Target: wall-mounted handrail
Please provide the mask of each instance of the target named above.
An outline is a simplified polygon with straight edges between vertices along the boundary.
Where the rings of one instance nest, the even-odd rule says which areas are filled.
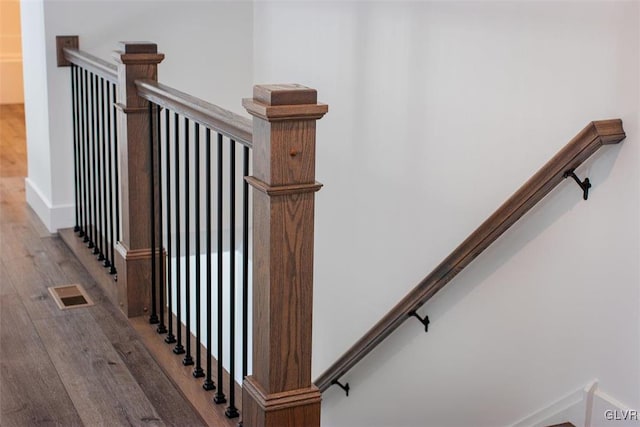
[[[112,83],[116,84],[118,83],[117,66],[102,59],[80,50],[76,48],[63,48],[64,57],[67,61],[87,70],[100,77],[102,77]]]
[[[165,85],[151,80],[137,80],[136,84],[139,96],[161,106],[169,109],[189,119],[193,120],[251,148],[252,144],[252,123],[251,119],[241,116],[218,106]]]
[[[576,168],[603,145],[618,143],[626,137],[620,119],[591,122],[519,189],[443,261],[377,323],[318,378],[315,382],[320,391],[325,391],[394,331],[418,309],[467,266],[494,241],[543,198],[566,177],[565,173]]]

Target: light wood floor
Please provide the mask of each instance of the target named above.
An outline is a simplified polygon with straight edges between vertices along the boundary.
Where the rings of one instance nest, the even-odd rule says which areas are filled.
[[[155,425],[197,426],[203,423],[158,367],[124,317],[109,301],[57,235],[50,235],[26,204],[24,198],[24,177],[26,173],[26,157],[22,106],[0,106],[0,426],[60,425],[65,426],[124,426]],[[94,302],[95,306],[61,311],[50,296],[47,287],[73,283],[83,284]]]

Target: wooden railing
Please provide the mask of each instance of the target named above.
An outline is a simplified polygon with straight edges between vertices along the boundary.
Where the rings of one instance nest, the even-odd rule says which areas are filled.
[[[314,382],[322,392],[334,384],[348,371],[408,319],[416,315],[418,309],[430,299],[498,238],[563,180],[571,175],[573,171],[603,145],[618,143],[626,137],[620,119],[591,122],[521,187],[428,275]],[[428,318],[417,316],[427,324]]]
[[[246,118],[185,93],[151,80],[137,80],[136,85],[140,96],[162,107],[167,108],[183,116],[200,123],[223,134],[229,138],[252,148],[252,121]]]
[[[327,112],[327,105],[317,103],[316,91],[299,85],[266,85],[254,87],[253,98],[243,100],[243,105],[253,117],[253,121],[157,82],[157,66],[164,57],[152,43],[124,43],[114,55],[116,66],[78,50],[78,37],[60,37],[58,41],[58,63],[62,66],[72,65],[116,85],[117,89],[119,156],[119,219],[121,231],[117,238],[117,282],[96,276],[116,305],[149,335],[149,323],[157,324],[157,333],[165,334],[164,342],[175,343],[173,324],[178,335],[184,329],[187,349],[191,345],[200,357],[200,332],[192,336],[188,319],[185,326],[172,310],[171,265],[171,237],[163,242],[162,193],[162,146],[166,142],[164,158],[169,166],[170,141],[176,142],[174,152],[178,151],[178,116],[185,119],[187,154],[190,130],[189,121],[219,135],[252,151],[253,174],[249,177],[248,160],[245,160],[245,182],[253,187],[253,283],[252,372],[246,372],[247,363],[243,362],[242,400],[236,407],[232,401],[226,411],[228,417],[236,417],[241,403],[243,426],[318,426],[320,418],[320,393],[339,381],[342,376],[410,317],[417,316],[428,326],[428,318],[421,318],[417,311],[513,224],[567,177],[577,178],[572,171],[603,145],[621,142],[626,137],[620,120],[593,121],[544,166],[324,373],[313,384],[311,380],[311,351],[314,194],[321,186],[315,179],[315,122]],[[78,233],[84,228],[100,238],[100,227],[80,209]],[[178,373],[177,383],[184,384],[205,374],[198,358],[194,372]],[[235,389],[233,375],[218,372],[214,379],[220,384],[226,374],[230,382],[229,392]],[[213,389],[212,365],[208,365],[204,389]],[[75,135],[91,139],[90,135],[74,123]],[[194,363],[188,349],[181,364],[190,365]],[[173,353],[186,353],[179,338]],[[205,398],[200,408],[203,416],[211,401]],[[207,343],[207,361],[211,361],[211,343]],[[216,403],[226,402],[225,396],[216,395]],[[99,155],[99,149],[88,147],[88,153]],[[175,136],[169,136],[168,128],[176,129]],[[92,190],[85,183],[78,188]],[[76,114],[77,101],[74,97],[73,107]],[[73,146],[83,150],[78,140]],[[165,174],[173,168],[166,166]]]
[[[75,235],[82,227],[60,231],[63,237],[116,304],[144,336],[156,336],[156,342],[176,344],[172,351],[153,354],[159,361],[172,359],[163,366],[178,385],[193,388],[197,377],[206,377],[204,384],[195,385],[196,389],[214,390],[214,379],[221,389],[223,381],[229,381],[228,392],[232,395],[235,389],[233,370],[212,375],[212,366],[200,362],[201,348],[200,331],[193,333],[189,325],[189,305],[186,301],[187,323],[171,308],[184,304],[179,296],[181,275],[171,275],[171,228],[166,241],[163,226],[182,210],[186,209],[184,234],[188,243],[190,229],[188,224],[190,202],[163,211],[163,196],[170,188],[168,173],[173,170],[187,198],[190,193],[189,172],[179,171],[190,166],[193,151],[188,151],[194,134],[198,145],[200,129],[207,129],[204,145],[211,146],[208,131],[219,133],[218,144],[225,138],[232,145],[243,144],[245,155],[251,147],[253,175],[249,176],[249,161],[244,159],[246,183],[253,188],[252,269],[252,372],[243,372],[242,401],[235,405],[232,399],[225,411],[227,417],[237,417],[241,405],[243,426],[320,426],[320,393],[311,380],[311,331],[312,319],[314,194],[322,186],[315,181],[315,122],[327,112],[327,105],[317,103],[316,90],[297,85],[263,85],[254,87],[253,98],[243,100],[251,120],[157,82],[157,67],[164,57],[153,43],[123,43],[114,54],[115,66],[80,50],[77,36],[57,37],[58,65],[82,70],[114,84],[117,89],[117,99],[98,96],[101,102],[110,102],[117,107],[117,124],[109,128],[117,130],[119,181],[116,257],[117,280],[95,264]],[[224,415],[209,417],[205,411],[217,407],[210,402],[227,403],[227,398],[218,391],[214,399],[197,397],[202,404],[193,403],[212,426],[224,424]],[[74,122],[74,153],[87,147],[91,154],[99,155],[104,140],[83,132],[79,142]],[[185,149],[181,162],[169,167],[169,153]],[[190,245],[185,245],[185,282],[189,284]],[[100,229],[91,216],[83,227],[100,237]],[[105,121],[97,120],[90,125],[99,134]],[[95,189],[82,182],[84,176],[75,174],[80,188]],[[195,352],[195,370],[187,371],[194,362],[190,349]],[[206,362],[213,359],[209,342]],[[98,182],[102,177],[101,171],[90,179]],[[173,249],[181,257],[179,240]],[[77,103],[74,95],[73,105],[74,121]],[[229,168],[233,171],[235,163],[232,156]],[[196,158],[193,167],[198,168],[201,162]],[[185,136],[179,140],[178,126]],[[175,149],[168,148],[171,141],[175,142]],[[199,200],[201,190],[193,190]],[[235,210],[228,215],[233,222]],[[183,332],[185,340],[176,339]],[[248,240],[246,226],[243,238]],[[175,133],[162,132],[171,128]],[[201,210],[196,204],[195,215]],[[177,300],[171,300],[175,290]]]

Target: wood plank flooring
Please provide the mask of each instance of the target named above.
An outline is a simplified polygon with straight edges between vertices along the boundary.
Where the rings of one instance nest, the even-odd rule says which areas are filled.
[[[150,425],[200,426],[205,424],[157,365],[125,318],[113,305],[56,234],[51,236],[24,202],[24,180],[26,165],[22,106],[0,106],[0,426],[60,425],[65,426],[127,426]],[[48,292],[47,287],[81,282],[95,302],[95,306],[60,311]]]
[[[0,176],[27,176],[26,151],[26,145],[19,141],[25,141],[24,110],[23,104],[0,104]]]

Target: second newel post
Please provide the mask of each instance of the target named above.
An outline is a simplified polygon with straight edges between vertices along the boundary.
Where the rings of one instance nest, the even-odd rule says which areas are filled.
[[[253,99],[244,99],[243,105],[253,117],[253,176],[246,178],[253,189],[253,374],[243,381],[243,425],[247,427],[266,426],[270,427],[319,426],[321,394],[311,381],[314,226],[314,198],[321,185],[315,181],[315,145],[316,123],[328,110],[328,105],[317,103],[317,90],[298,85],[260,85],[254,87]]]

